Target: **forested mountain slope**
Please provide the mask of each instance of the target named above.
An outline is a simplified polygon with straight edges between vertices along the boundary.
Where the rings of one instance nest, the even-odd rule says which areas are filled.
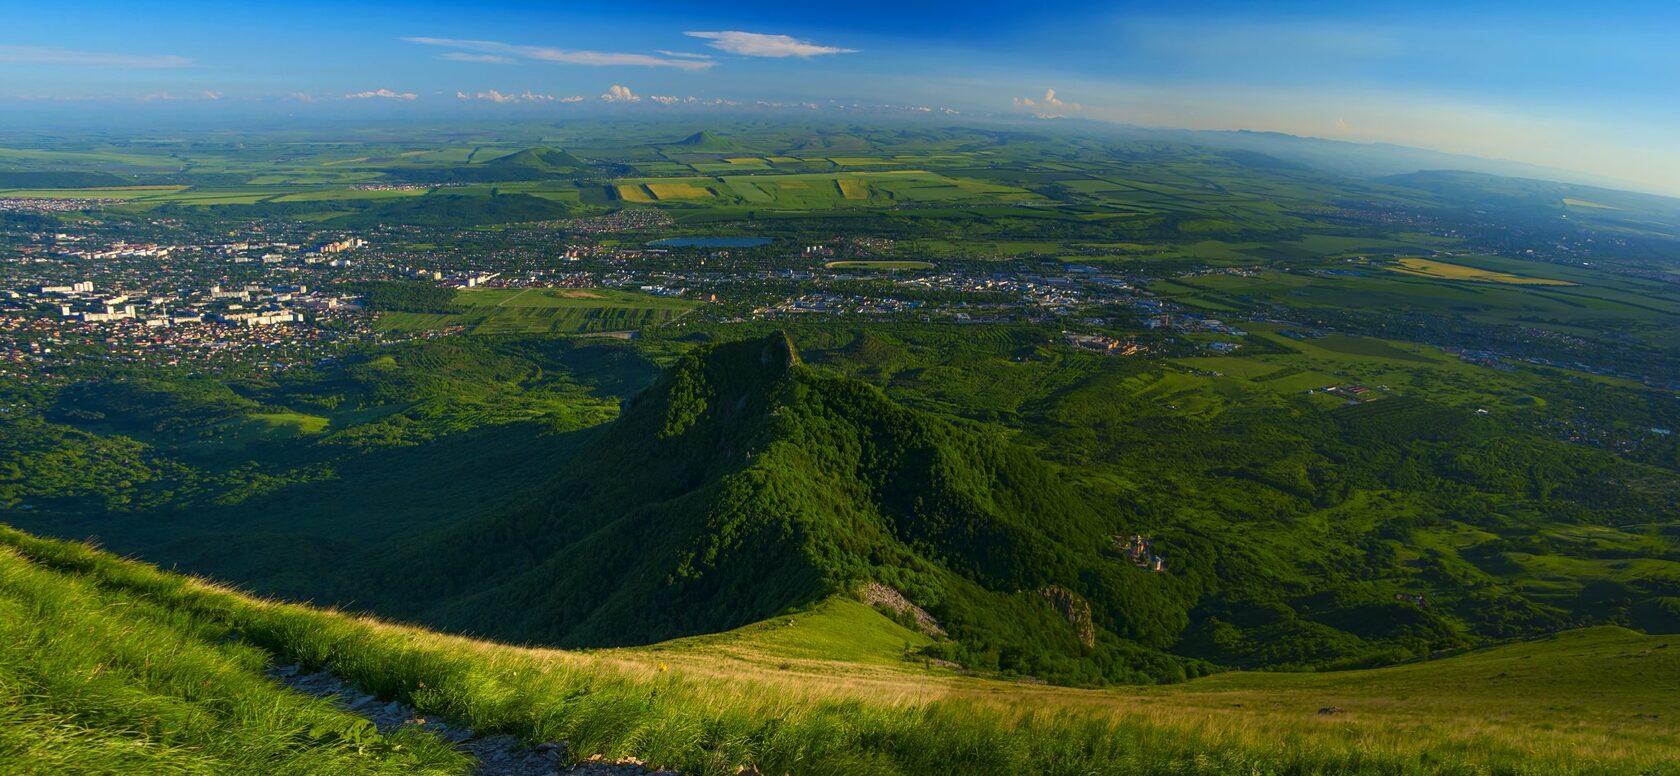
[[[1190,578],[1148,572],[1119,557],[1112,538],[1124,531],[1124,515],[1102,514],[1063,482],[1057,472],[1017,446],[895,404],[862,381],[823,376],[801,364],[785,334],[712,347],[684,357],[656,387],[632,401],[619,421],[561,471],[552,483],[502,515],[452,528],[389,563],[384,586],[405,585],[401,613],[499,637],[575,645],[632,644],[740,626],[872,581],[894,587],[931,612],[954,639],[955,656],[1070,678],[1159,680],[1199,673],[1201,664],[1159,652],[1178,637],[1198,592]]]

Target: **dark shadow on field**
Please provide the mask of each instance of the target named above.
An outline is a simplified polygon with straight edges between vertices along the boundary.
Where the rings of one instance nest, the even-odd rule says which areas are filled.
[[[237,504],[130,514],[25,512],[8,515],[6,521],[25,531],[69,539],[87,539],[113,552],[228,583],[259,594],[380,613],[401,592],[370,589],[371,569],[406,539],[495,512],[520,495],[545,484],[597,430],[593,428],[555,434],[534,423],[518,423],[454,433],[421,445],[377,449],[339,463],[333,478],[287,486]]]

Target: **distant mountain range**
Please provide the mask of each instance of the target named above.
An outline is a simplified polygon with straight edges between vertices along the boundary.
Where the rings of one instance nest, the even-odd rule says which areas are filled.
[[[1243,130],[1152,129],[1104,124],[1092,121],[1069,120],[1083,130],[1131,139],[1175,142],[1258,153],[1333,173],[1363,178],[1388,176],[1434,170],[1453,170],[1509,177],[1531,178],[1628,190],[1632,183],[1570,170],[1385,143],[1362,143],[1270,132]]]

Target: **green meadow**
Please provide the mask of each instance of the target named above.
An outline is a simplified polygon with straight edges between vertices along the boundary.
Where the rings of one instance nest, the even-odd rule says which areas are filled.
[[[656,296],[610,289],[511,289],[473,288],[459,290],[453,300],[459,312],[431,313],[397,311],[381,313],[377,326],[386,330],[440,330],[458,327],[477,334],[559,334],[634,331],[670,322],[698,305],[692,300]]]

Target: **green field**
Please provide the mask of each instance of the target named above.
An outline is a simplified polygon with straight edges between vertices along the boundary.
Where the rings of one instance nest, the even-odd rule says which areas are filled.
[[[461,289],[454,298],[460,312],[445,313],[387,312],[381,314],[378,325],[382,330],[440,330],[458,327],[477,334],[560,334],[634,331],[656,326],[673,320],[696,306],[695,301],[605,289],[482,289]]]
[[[110,199],[125,200],[166,198],[177,195],[189,187],[172,185],[160,185],[158,186],[102,187],[71,189],[14,189],[0,190],[0,197],[60,199]]]

